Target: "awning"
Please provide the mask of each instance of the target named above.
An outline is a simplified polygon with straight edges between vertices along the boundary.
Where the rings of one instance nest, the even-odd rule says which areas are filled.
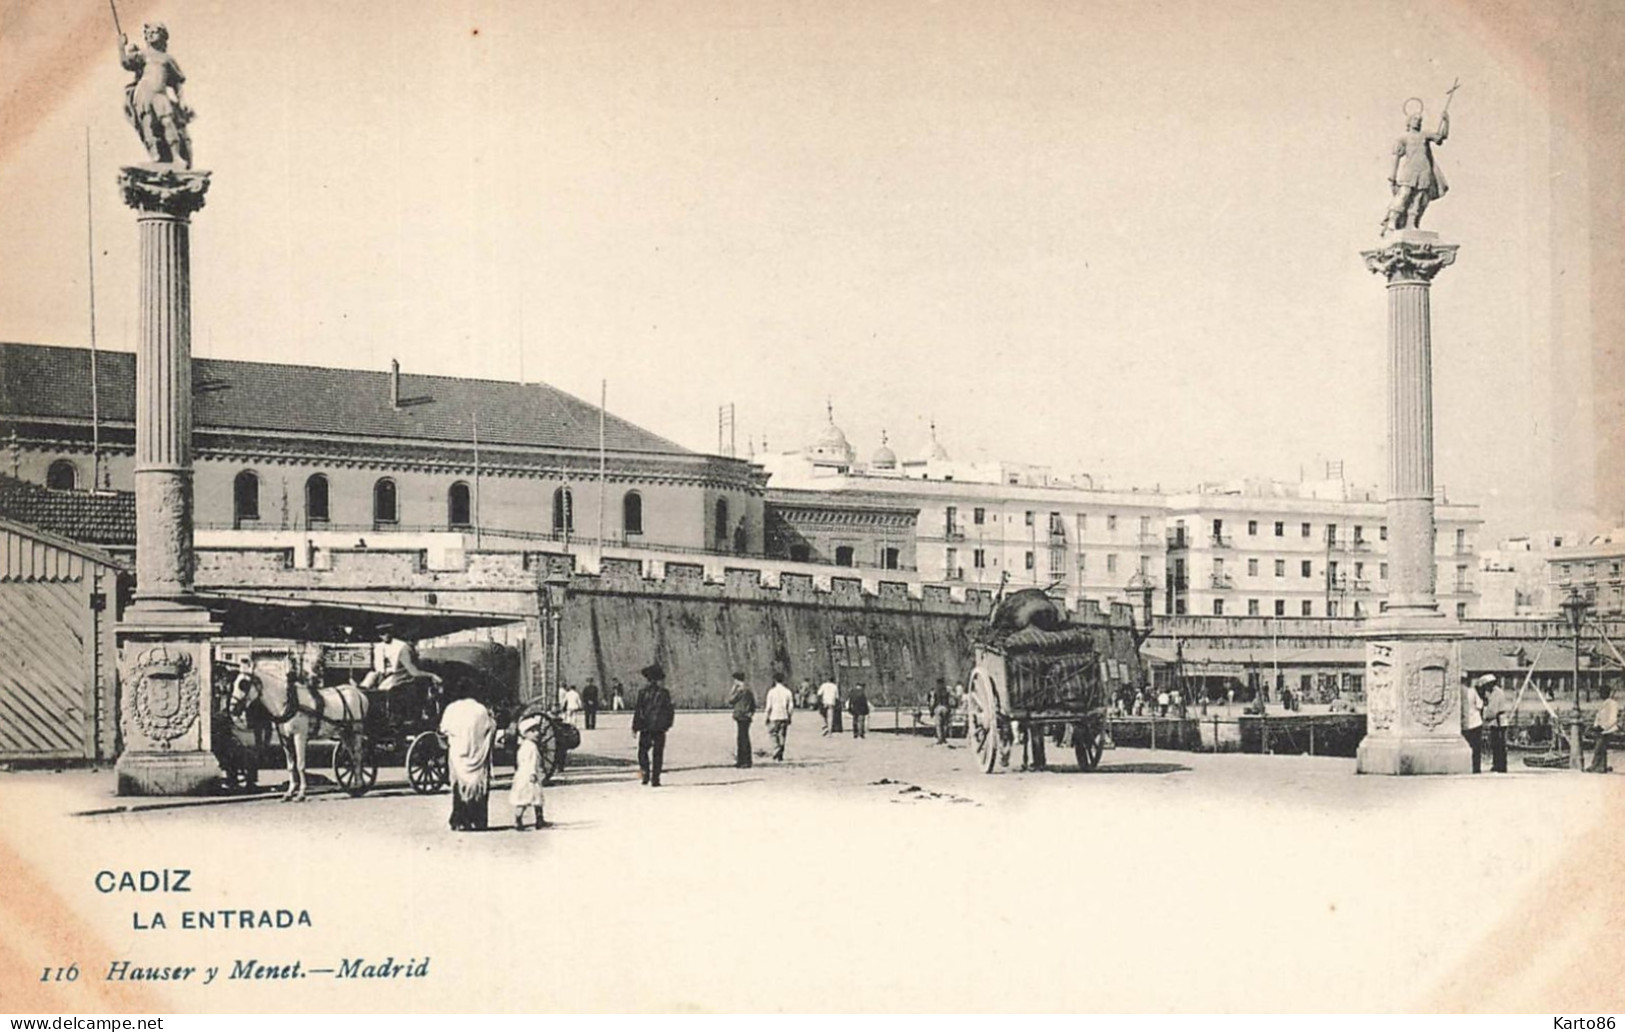
[[[516,623],[519,618],[513,614],[379,605],[356,606],[324,601],[309,601],[266,596],[247,596],[214,592],[197,592],[198,599],[222,625],[222,636],[333,642],[372,640],[381,626],[387,624],[403,639],[418,641],[468,629]]]
[[[1277,653],[1267,649],[1223,649],[1197,644],[1187,645],[1181,650],[1160,645],[1142,647],[1141,656],[1153,664],[1170,666],[1178,663],[1181,653],[1187,674],[1200,675],[1205,669],[1215,672],[1258,670],[1274,667],[1324,667],[1331,666],[1364,667],[1365,653],[1363,646],[1336,648],[1281,649]]]

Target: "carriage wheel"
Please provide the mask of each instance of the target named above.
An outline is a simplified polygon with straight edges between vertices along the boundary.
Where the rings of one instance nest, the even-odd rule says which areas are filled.
[[[406,753],[405,762],[410,785],[415,792],[425,794],[437,792],[448,783],[447,755],[446,748],[435,732],[425,732],[414,737]]]
[[[991,773],[997,768],[1000,739],[997,716],[997,702],[990,678],[979,669],[972,673],[970,686],[968,690],[974,700],[967,732],[977,749],[979,766],[984,773]]]
[[[1096,769],[1102,757],[1104,748],[1104,733],[1102,729],[1084,724],[1078,724],[1073,726],[1073,743],[1075,753],[1080,770],[1087,772]]]
[[[557,771],[563,768],[565,752],[559,739],[553,720],[544,717],[540,728],[538,745],[540,756],[540,765],[543,785],[549,784]]]
[[[359,796],[373,786],[377,777],[377,764],[371,756],[364,735],[354,737],[354,744],[349,740],[340,740],[334,749],[333,770],[335,782],[351,796]]]

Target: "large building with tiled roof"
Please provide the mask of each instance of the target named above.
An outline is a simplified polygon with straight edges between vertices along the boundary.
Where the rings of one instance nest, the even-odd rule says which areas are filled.
[[[135,544],[135,502],[133,492],[96,492],[74,489],[54,489],[0,473],[0,517],[81,543],[98,545],[116,554],[132,552]]]
[[[474,529],[524,539],[595,539],[601,525],[606,542],[658,548],[762,554],[764,471],[745,461],[693,452],[616,416],[603,414],[603,484],[600,488],[600,410],[550,386],[411,374],[197,358],[193,364],[194,517],[198,528],[349,530],[366,532]],[[126,491],[133,487],[135,362],[130,352],[99,352],[93,401],[90,351],[78,348],[0,342],[0,471],[30,483],[64,489],[103,486]]]

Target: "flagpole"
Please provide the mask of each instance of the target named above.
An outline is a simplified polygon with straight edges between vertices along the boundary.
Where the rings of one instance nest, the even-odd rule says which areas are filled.
[[[597,534],[600,572],[602,572],[606,494],[606,459],[605,410],[607,403],[607,379],[602,379],[601,384],[599,431],[599,492],[598,527]]]
[[[474,467],[473,504],[474,508],[473,517],[475,537],[475,552],[480,551],[482,542],[481,531],[480,494],[480,458],[478,432],[477,412],[471,413]]]
[[[90,372],[93,464],[91,483],[92,492],[102,488],[99,415],[98,354],[95,311],[94,244],[93,210],[91,176],[91,149],[90,132],[87,124],[85,128],[85,157],[86,179],[88,292],[90,357]]]

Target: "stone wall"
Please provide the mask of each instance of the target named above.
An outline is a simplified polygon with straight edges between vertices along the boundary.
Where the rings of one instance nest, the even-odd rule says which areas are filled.
[[[859,580],[834,577],[828,591],[815,586],[810,575],[782,573],[776,586],[765,585],[756,569],[728,569],[722,583],[705,580],[700,567],[668,562],[661,579],[646,579],[637,563],[606,559],[600,575],[574,575],[565,589],[560,625],[563,678],[576,685],[592,677],[603,686],[621,680],[630,699],[643,682],[639,671],[650,662],[661,662],[679,707],[721,706],[735,670],[743,672],[760,699],[776,669],[787,670],[792,689],[804,679],[817,683],[833,673],[844,686],[864,682],[875,704],[915,700],[941,676],[951,683],[966,681],[970,667],[972,635],[984,622],[992,600],[987,592],[970,591],[965,601],[955,601],[946,588],[927,587],[915,598],[907,584],[882,582],[874,594],[864,592]],[[1126,607],[1107,613],[1091,606],[1072,618],[1098,630],[1098,650],[1139,670]]]

